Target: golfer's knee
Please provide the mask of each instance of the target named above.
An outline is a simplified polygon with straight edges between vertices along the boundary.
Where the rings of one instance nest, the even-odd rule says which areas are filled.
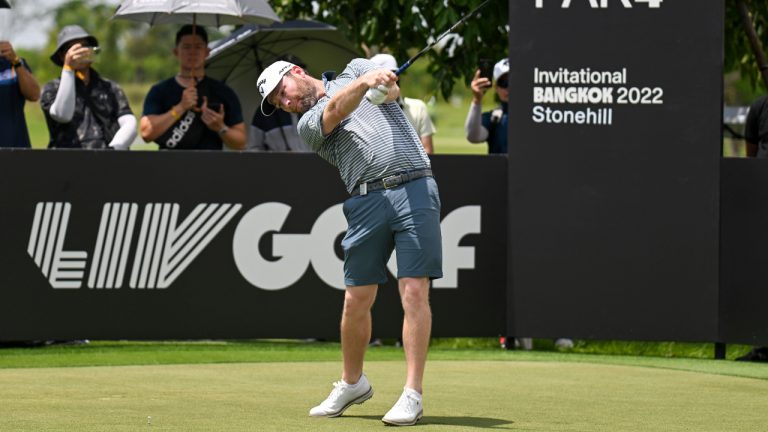
[[[401,292],[401,302],[406,313],[413,310],[420,312],[429,311],[429,289],[428,282],[425,282],[418,279],[413,279],[408,281],[404,281]]]
[[[369,312],[375,299],[375,296],[368,293],[353,293],[348,290],[345,296],[344,307],[344,314],[348,315],[365,314]]]

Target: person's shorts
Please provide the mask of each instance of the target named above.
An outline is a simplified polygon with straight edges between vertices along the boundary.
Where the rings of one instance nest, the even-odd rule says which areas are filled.
[[[345,282],[346,286],[356,286],[387,283],[387,263],[394,249],[396,253],[398,279],[405,277],[426,277],[433,279],[442,278],[442,245],[440,226],[440,200],[436,181],[431,177],[422,177],[394,188],[374,191],[364,195],[353,196],[345,201],[343,210],[348,223],[348,230],[342,242],[345,258],[344,262]]]

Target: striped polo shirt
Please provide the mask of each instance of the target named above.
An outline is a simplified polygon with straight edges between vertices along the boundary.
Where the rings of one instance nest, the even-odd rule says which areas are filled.
[[[365,59],[355,59],[332,81],[325,82],[326,95],[318,100],[317,104],[303,115],[298,124],[299,133],[306,143],[324,159],[338,168],[341,177],[350,193],[360,183],[367,182],[398,173],[420,169],[430,168],[430,162],[417,134],[396,101],[379,105],[373,105],[363,98],[359,106],[328,135],[324,136],[322,132],[322,117],[324,109],[334,94],[366,72],[379,66]]]

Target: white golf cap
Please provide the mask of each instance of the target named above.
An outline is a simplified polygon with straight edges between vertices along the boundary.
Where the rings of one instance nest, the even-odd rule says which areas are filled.
[[[398,69],[397,61],[391,54],[381,54],[377,54],[370,58],[370,60],[379,66],[394,71]]]
[[[495,64],[493,72],[493,79],[494,83],[500,76],[509,73],[509,58],[504,58]]]
[[[257,81],[257,87],[262,99],[260,106],[261,113],[267,116],[273,114],[276,109],[274,106],[273,109],[269,114],[264,111],[264,106],[265,102],[270,105],[267,101],[267,98],[280,82],[286,73],[290,71],[295,65],[292,63],[285,61],[276,61],[262,71]]]

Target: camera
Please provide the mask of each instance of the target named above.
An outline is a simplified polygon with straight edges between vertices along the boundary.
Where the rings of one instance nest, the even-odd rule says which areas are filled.
[[[492,60],[488,59],[480,59],[479,61],[480,77],[488,78],[490,81],[492,78],[494,64]]]
[[[96,56],[100,51],[100,47],[96,46],[92,46],[94,47],[84,47],[88,49],[88,53],[81,59],[82,62],[87,63],[92,63],[96,60]]]

